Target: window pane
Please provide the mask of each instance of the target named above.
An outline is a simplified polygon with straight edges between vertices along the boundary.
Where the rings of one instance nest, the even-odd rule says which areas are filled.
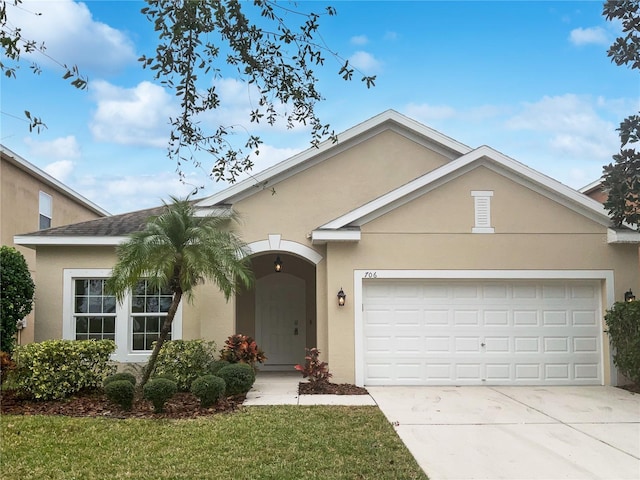
[[[102,335],[100,334],[89,334],[88,339],[91,340],[100,340],[102,339]]]
[[[170,306],[172,302],[172,297],[168,297],[164,296],[160,298],[160,311],[163,312],[168,312]]]
[[[89,333],[102,333],[103,330],[102,325],[102,317],[89,317]]]
[[[104,334],[103,337],[103,339],[108,340],[115,340],[115,335],[113,334]]]
[[[157,341],[159,337],[159,335],[155,334],[148,334],[146,337],[145,346],[146,344],[146,350],[152,350],[154,346],[153,347],[153,343]]]
[[[75,280],[75,294],[79,296],[80,295],[87,295],[88,293],[88,280]]]
[[[132,321],[132,328],[134,333],[143,333],[145,330],[144,325],[145,321],[145,317],[134,317]]]
[[[76,334],[83,333],[87,333],[88,331],[88,321],[86,317],[80,317],[76,318]]]
[[[144,296],[146,291],[146,281],[142,280],[140,281],[139,281],[134,289],[134,293],[135,295]]]
[[[41,230],[46,229],[51,227],[51,219],[43,215],[39,215],[39,230]]]
[[[50,218],[52,217],[52,197],[48,194],[41,191],[39,193],[39,213],[46,216]]]
[[[86,297],[76,297],[75,302],[75,313],[88,313],[88,298]]]
[[[147,317],[147,321],[146,328],[147,332],[158,332],[159,334],[160,328],[160,321],[159,317]]]
[[[107,296],[103,297],[103,312],[106,313],[115,313],[116,311],[116,300],[114,296]]]
[[[82,333],[77,333],[76,336],[76,340],[88,340],[88,334]]]
[[[144,305],[145,301],[144,297],[136,296],[134,296],[132,300],[132,312],[135,313],[143,313],[144,311]]]
[[[104,280],[100,279],[92,279],[90,280],[89,281],[89,294],[92,295],[102,295],[103,291],[103,286]]]
[[[133,334],[133,344],[132,346],[133,350],[144,350],[144,334]]]
[[[102,313],[102,301],[101,297],[90,297],[89,300],[89,313]]]
[[[104,317],[103,322],[103,327],[105,335],[105,339],[106,338],[107,334],[111,334],[115,333],[115,317]]]
[[[154,297],[147,297],[146,302],[146,312],[150,312],[157,313],[159,310],[159,305],[158,298]]]

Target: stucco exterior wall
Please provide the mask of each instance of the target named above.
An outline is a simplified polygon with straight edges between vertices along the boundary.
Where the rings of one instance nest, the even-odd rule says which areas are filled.
[[[35,281],[37,271],[35,250],[22,246],[13,244],[13,236],[36,231],[39,227],[39,191],[45,192],[52,197],[52,226],[59,226],[98,218],[102,216],[75,199],[65,194],[37,177],[9,162],[3,155],[0,164],[0,238],[3,245],[13,246],[22,253],[28,263],[31,274]],[[34,319],[36,305],[27,319],[27,327],[19,332],[18,340],[21,345],[34,341],[35,337]],[[36,289],[36,296],[40,293]]]
[[[337,290],[342,286],[351,298],[343,308],[339,308],[331,294],[327,299],[329,340],[328,360],[337,381],[353,381],[355,360],[353,346],[355,341],[354,308],[361,308],[353,303],[354,277],[355,270],[602,270],[614,270],[615,298],[621,301],[627,288],[638,286],[638,254],[636,245],[607,245],[607,229],[547,198],[486,169],[478,169],[362,226],[362,239],[356,243],[332,243],[327,246],[328,291]],[[495,234],[472,234],[474,205],[470,190],[493,190],[491,213]],[[603,340],[605,363],[605,380],[609,381],[609,357],[608,340]],[[603,310],[609,307],[604,299]]]

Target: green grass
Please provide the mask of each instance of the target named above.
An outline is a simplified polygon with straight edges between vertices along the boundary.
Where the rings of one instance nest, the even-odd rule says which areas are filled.
[[[266,407],[244,407],[240,412],[205,417],[195,420],[163,420],[75,418],[46,416],[3,416],[0,420],[1,431],[0,448],[1,475],[4,480],[31,478],[72,480],[77,479],[272,479],[276,480],[323,479],[427,479],[381,412],[376,407],[270,406]]]

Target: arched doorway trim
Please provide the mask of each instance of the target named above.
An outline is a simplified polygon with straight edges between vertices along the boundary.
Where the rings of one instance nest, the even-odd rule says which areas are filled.
[[[251,255],[266,252],[278,251],[291,253],[303,258],[316,265],[324,258],[318,252],[309,247],[297,242],[282,239],[280,234],[269,234],[267,239],[250,243],[248,245]]]

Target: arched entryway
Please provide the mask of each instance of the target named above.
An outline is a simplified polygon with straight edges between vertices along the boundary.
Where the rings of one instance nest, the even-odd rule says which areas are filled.
[[[305,347],[316,346],[316,269],[315,264],[294,254],[275,251],[252,255],[251,262],[256,280],[253,288],[236,296],[236,331],[253,336],[259,345],[265,352],[267,360],[261,368],[265,370],[289,370],[293,365],[304,362]],[[282,269],[278,274],[275,270],[274,262],[279,256],[282,263]]]

